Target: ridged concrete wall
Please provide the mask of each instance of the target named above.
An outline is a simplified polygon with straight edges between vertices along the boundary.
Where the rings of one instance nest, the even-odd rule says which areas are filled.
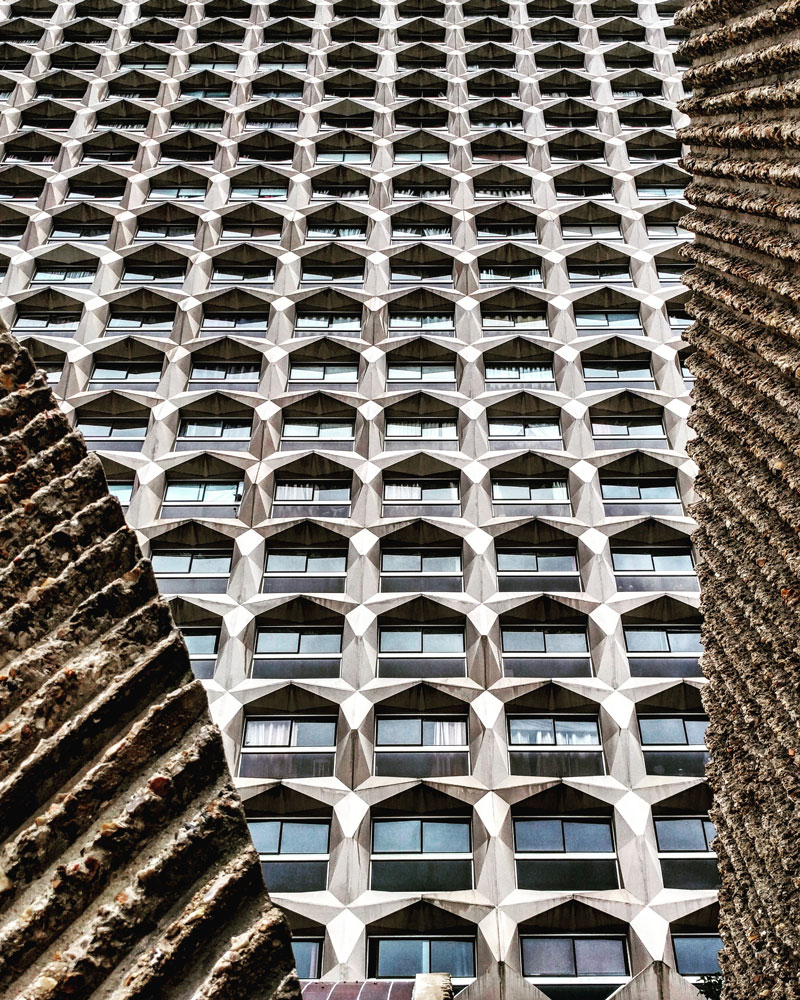
[[[8,335],[1,335],[0,348],[0,996],[22,998],[250,998],[285,1000],[299,996],[287,924],[267,895],[242,807],[226,767],[219,729],[211,722],[202,685],[192,677],[187,651],[117,501],[109,495],[101,465],[63,415],[42,373],[35,375],[29,355]]]
[[[750,997],[790,998],[800,996],[800,850],[798,843],[800,700],[797,671],[800,664],[800,541],[800,458],[800,327],[798,270],[800,201],[800,2],[769,5],[708,0],[687,6],[675,20],[692,31],[683,51],[693,62],[684,83],[695,94],[682,105],[692,122],[681,134],[690,151],[683,164],[695,175],[686,195],[698,210],[686,223],[697,236],[685,251],[697,266],[685,276],[693,294],[689,311],[698,319],[686,336],[697,348],[689,363],[696,376],[693,424],[699,439],[689,448],[699,467],[696,543],[705,558],[699,564],[705,613],[705,702],[711,721],[709,778],[715,797],[716,845],[722,879],[720,903],[726,1000]]]

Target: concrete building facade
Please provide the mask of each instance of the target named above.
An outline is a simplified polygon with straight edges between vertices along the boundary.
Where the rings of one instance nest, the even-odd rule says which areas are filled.
[[[272,897],[289,914],[301,978],[352,981],[446,971],[473,996],[510,974],[552,998],[593,1000],[668,980],[676,998],[683,980],[716,970],[716,881],[700,694],[698,589],[690,538],[693,465],[686,456],[690,377],[685,362],[681,151],[675,2],[539,0],[405,0],[138,2],[14,0],[0,25],[6,95],[0,127],[0,251],[7,260],[0,315],[49,373],[66,412],[99,455],[183,631],[222,733]]]

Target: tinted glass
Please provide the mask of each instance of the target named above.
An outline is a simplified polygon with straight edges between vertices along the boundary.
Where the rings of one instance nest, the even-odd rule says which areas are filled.
[[[423,824],[423,850],[427,853],[466,853],[470,851],[470,822],[458,821],[446,821],[426,820]]]
[[[570,976],[575,974],[573,943],[571,938],[561,937],[539,937],[522,939],[523,975],[553,976]]]
[[[655,823],[658,845],[661,851],[707,851],[706,835],[703,818],[676,818],[674,819],[656,819]]]
[[[579,853],[600,853],[613,851],[613,842],[610,822],[603,820],[564,820],[565,851]]]
[[[585,938],[575,940],[575,951],[576,971],[579,976],[626,975],[625,951],[623,941],[614,939]]]
[[[292,947],[299,979],[315,979],[319,973],[321,949],[321,941],[303,941],[295,938],[292,942]]]
[[[694,975],[713,974],[719,972],[718,952],[721,947],[721,939],[715,935],[704,935],[700,936],[673,936],[673,943],[678,971],[684,975]]]
[[[422,940],[382,940],[377,943],[378,950],[377,975],[382,978],[409,978],[426,969],[427,964],[429,942]]]
[[[391,853],[420,852],[422,848],[421,820],[375,820],[373,828],[373,848],[375,852],[384,853]]]

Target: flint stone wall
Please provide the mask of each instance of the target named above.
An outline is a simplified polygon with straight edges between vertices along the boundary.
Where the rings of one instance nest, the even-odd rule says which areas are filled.
[[[730,0],[702,0],[684,8],[675,21],[692,31],[682,51],[692,62],[683,82],[694,94],[681,106],[692,122],[681,134],[690,151],[683,164],[695,177],[686,194],[698,211],[684,222],[697,236],[686,252],[696,265],[684,278],[694,294],[688,309],[697,320],[686,336],[697,348],[689,363],[696,377],[693,425],[698,437],[689,452],[699,465],[696,543],[704,556],[699,564],[705,616],[705,702],[710,718],[710,770],[722,887],[720,895],[725,1000],[761,997],[777,1000],[800,996],[800,849],[797,838],[800,797],[800,446],[800,229],[800,2],[765,5]]]
[[[187,650],[117,501],[109,495],[99,458],[88,454],[80,433],[72,429],[27,353],[7,334],[0,344],[0,997],[26,1000],[69,997],[160,998],[291,1000],[300,996],[285,917],[269,900],[241,805],[226,766],[219,731],[211,721],[202,685],[192,677]]]

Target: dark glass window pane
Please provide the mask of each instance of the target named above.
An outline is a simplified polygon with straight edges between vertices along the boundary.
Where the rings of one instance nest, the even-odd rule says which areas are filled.
[[[562,830],[562,822],[557,819],[527,819],[515,821],[516,850],[520,852],[561,852],[564,848]]]
[[[419,745],[421,741],[421,719],[379,719],[377,725],[377,744],[382,745]]]
[[[277,820],[258,820],[248,822],[249,829],[256,849],[260,854],[270,854],[277,853],[279,848],[281,822]]]
[[[298,721],[293,724],[292,746],[331,746],[335,744],[336,722],[330,722],[308,721],[309,722]]]
[[[719,972],[718,953],[721,946],[721,939],[715,935],[687,936],[673,936],[673,945],[675,952],[678,971],[684,975],[694,975],[713,974]]]
[[[639,723],[643,745],[683,745],[687,743],[683,720],[679,718],[652,718],[648,719],[642,718]]]
[[[471,941],[455,940],[432,940],[430,946],[430,968],[432,972],[449,972],[453,978],[462,977],[471,977],[475,975],[474,962],[474,949]]]
[[[573,944],[572,938],[560,937],[540,937],[536,938],[524,938],[522,941],[523,975],[556,976],[562,975],[569,976],[575,975]]]
[[[422,847],[421,824],[420,820],[376,820],[373,829],[373,848],[376,853],[391,853],[420,852]]]
[[[623,976],[627,973],[624,944],[622,940],[594,938],[576,939],[575,944],[576,971],[579,976],[608,975]]]
[[[325,854],[328,850],[329,824],[325,821],[314,822],[284,821],[281,842],[281,853],[298,854]]]
[[[426,968],[428,953],[428,942],[423,940],[382,940],[377,943],[378,951],[377,975],[382,978],[405,978],[414,977],[418,972],[422,972]]]
[[[321,949],[321,941],[304,941],[293,939],[292,945],[297,972],[300,979],[315,979],[319,973]]]
[[[470,826],[468,822],[460,821],[446,821],[426,820],[423,824],[423,851],[427,853],[466,853],[470,851]]]
[[[564,827],[565,848],[567,852],[581,853],[610,852],[614,850],[610,822],[603,820],[565,820]]]

